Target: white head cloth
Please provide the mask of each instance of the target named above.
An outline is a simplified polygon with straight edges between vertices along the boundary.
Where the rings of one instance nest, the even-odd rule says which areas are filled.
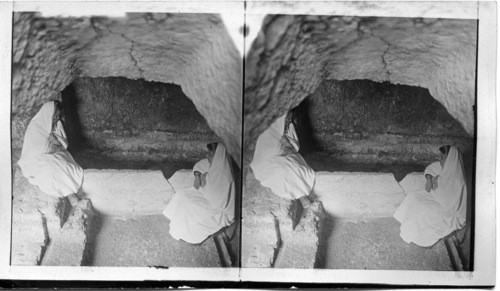
[[[209,200],[213,208],[221,209],[225,209],[229,208],[234,209],[235,189],[233,176],[229,159],[225,147],[221,142],[218,145],[207,175],[207,183],[204,189],[206,199]]]
[[[38,156],[46,152],[49,148],[50,143],[49,141],[49,137],[51,133],[53,116],[55,111],[55,104],[53,100],[49,102],[45,103],[39,111],[33,118],[30,122],[26,130],[23,145],[20,163],[23,163],[23,160],[29,159],[31,157]]]
[[[440,203],[444,210],[454,215],[454,221],[452,222],[457,228],[461,228],[465,224],[467,205],[467,188],[465,179],[463,163],[461,155],[455,146],[451,146],[442,171],[438,179],[439,186],[435,191],[435,199]]]
[[[202,175],[203,174],[209,171],[210,167],[210,163],[209,163],[208,159],[203,159],[196,163],[193,167],[193,172],[199,171]]]
[[[257,143],[255,149],[254,156],[251,164],[252,168],[263,162],[267,161],[271,158],[280,154],[282,144],[281,140],[284,134],[285,126],[286,114],[285,114],[274,121],[269,128],[264,131],[258,138]]]

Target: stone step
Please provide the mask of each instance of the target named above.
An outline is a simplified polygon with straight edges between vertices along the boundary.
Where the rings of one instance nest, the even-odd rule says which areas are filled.
[[[161,171],[155,170],[107,170],[86,169],[84,175],[84,181],[82,189],[85,198],[90,198],[95,209],[100,215],[108,216],[131,217],[143,215],[153,215],[160,214],[166,206],[174,194],[174,190],[168,181],[163,175]]]
[[[405,196],[403,188],[398,183],[392,174],[388,173],[345,172],[323,172],[317,172],[315,185],[313,191],[318,200],[322,202],[325,210],[328,215],[334,218],[338,218],[356,220],[363,220],[372,218],[391,217]]]

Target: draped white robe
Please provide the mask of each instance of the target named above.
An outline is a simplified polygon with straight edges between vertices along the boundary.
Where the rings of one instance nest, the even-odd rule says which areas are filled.
[[[434,163],[427,167],[425,174],[430,174],[434,176],[440,176],[437,178],[438,184],[437,188],[429,193],[424,190],[409,193],[400,205],[393,216],[401,223],[400,231],[400,235],[403,240],[408,243],[412,242],[420,246],[426,247],[434,245],[437,241],[454,231],[463,227],[466,221],[467,201],[467,190],[461,156],[456,147],[451,147],[442,170],[439,169],[441,166]]]
[[[206,177],[206,185],[196,190],[194,186],[178,191],[172,198],[163,213],[170,221],[170,235],[177,240],[181,239],[191,244],[201,243],[208,237],[234,221],[235,205],[235,187],[230,164],[224,145],[219,143]],[[206,166],[205,160],[201,160],[193,169],[202,172]]]
[[[258,137],[253,159],[250,165],[257,180],[265,187],[270,188],[273,193],[281,197],[288,199],[297,199],[303,196],[309,195],[315,183],[315,173],[307,164],[303,158],[298,152],[299,148],[299,143],[294,126],[291,123],[287,132],[285,134],[285,123],[286,115],[280,117],[265,131]]]
[[[27,178],[30,183],[37,186],[46,194],[57,197],[63,197],[72,194],[77,193],[83,182],[83,169],[75,162],[70,153],[66,150],[68,146],[66,135],[61,122],[59,120],[55,129],[56,130],[52,131],[52,121],[55,110],[55,105],[53,101],[44,104],[40,110],[30,122],[27,128],[24,139],[21,157],[18,163],[24,176]]]

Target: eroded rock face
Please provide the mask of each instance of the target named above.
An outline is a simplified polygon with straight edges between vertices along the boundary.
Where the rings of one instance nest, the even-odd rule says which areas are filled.
[[[214,132],[224,140],[230,153],[239,161],[239,151],[241,142],[241,102],[242,62],[238,52],[220,18],[216,15],[202,14],[129,14],[124,18],[44,18],[32,13],[16,13],[14,17],[13,62],[13,92],[12,96],[13,128],[13,137],[24,135],[26,120],[33,116],[43,103],[52,99],[57,99],[58,94],[77,77],[100,77],[119,76],[180,85],[185,93],[193,102],[199,112],[203,115]]]
[[[326,16],[286,16],[266,16],[261,32],[254,42],[247,58],[245,88],[245,145],[249,144],[277,117],[296,106],[325,80],[344,80],[367,79],[379,82],[388,82],[422,87],[427,88],[432,96],[446,107],[449,113],[460,122],[468,134],[473,134],[474,120],[473,110],[475,91],[476,20],[390,18],[369,18]]]
[[[391,84],[387,82],[382,83],[365,80],[324,80],[314,92],[303,100],[295,109],[297,120],[296,128],[301,144],[301,153],[306,156],[317,155],[329,155],[337,160],[348,162],[389,163],[414,163],[427,164],[436,160],[439,146],[453,144],[464,153],[472,152],[474,140],[463,128],[459,122],[449,114],[445,107],[432,97],[427,89],[412,86]]]
[[[60,199],[45,194],[38,187],[31,185],[17,166],[14,172],[13,191],[12,249],[11,258],[12,265],[67,265],[77,266],[81,265],[84,255],[85,248],[89,235],[89,231],[92,227],[92,217],[88,214],[92,212],[92,207],[87,208],[91,212],[83,213],[81,208],[75,207],[68,213],[68,218],[62,227],[59,216],[62,206]],[[90,201],[80,201],[85,203]]]
[[[319,245],[321,225],[325,217],[325,212],[321,202],[314,202],[310,208],[304,211],[297,227],[293,231],[291,218],[288,216],[291,200],[282,198],[272,193],[270,189],[262,186],[255,178],[252,171],[248,171],[246,178],[246,191],[243,195],[241,253],[243,267],[260,268],[264,267],[308,269],[314,267],[316,262],[316,253]]]

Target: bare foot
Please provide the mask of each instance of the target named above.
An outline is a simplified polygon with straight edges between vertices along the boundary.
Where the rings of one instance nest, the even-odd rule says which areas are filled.
[[[195,189],[199,190],[198,189],[200,188],[201,184],[201,178],[200,176],[196,176],[194,181],[194,185]]]
[[[292,221],[292,228],[294,231],[296,227],[299,223],[303,212],[303,208],[301,203],[298,198],[294,200],[292,200],[289,211],[289,215]]]
[[[429,193],[431,190],[433,186],[432,185],[432,181],[431,179],[427,179],[426,185],[425,186],[425,190]]]
[[[205,187],[206,183],[206,179],[207,173],[204,173],[201,177],[201,187]]]
[[[434,177],[432,179],[432,189],[435,190],[438,188],[438,176]]]

